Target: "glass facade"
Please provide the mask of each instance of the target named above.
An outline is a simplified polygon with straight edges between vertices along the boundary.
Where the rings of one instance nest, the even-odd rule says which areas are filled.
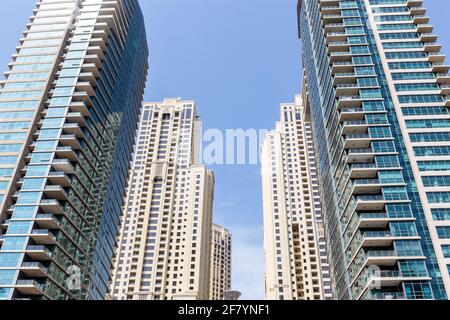
[[[299,24],[306,86],[311,103],[311,116],[318,157],[322,187],[322,198],[334,291],[337,299],[447,299],[450,292],[450,280],[442,247],[446,226],[450,225],[445,209],[450,207],[450,195],[447,180],[450,175],[449,150],[450,146],[448,100],[446,96],[450,81],[445,60],[421,1],[397,0],[322,1],[314,0],[299,1]]]
[[[40,0],[5,78],[1,83],[0,104],[0,198],[1,202],[0,257],[0,299],[105,299],[107,292],[120,214],[148,68],[147,61],[148,54],[143,18],[137,0],[108,1],[98,0]]]

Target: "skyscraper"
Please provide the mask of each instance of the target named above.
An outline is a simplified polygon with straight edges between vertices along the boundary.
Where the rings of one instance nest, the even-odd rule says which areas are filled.
[[[114,267],[111,295],[114,300],[171,300],[186,299],[205,300],[209,299],[212,214],[214,183],[213,173],[199,163],[201,122],[197,115],[194,102],[177,99],[167,99],[160,103],[145,103],[141,118],[125,207],[121,219],[122,223]]]
[[[450,156],[450,123],[448,89],[450,78],[445,60],[422,1],[400,0],[323,1],[304,0],[298,4],[300,34],[303,45],[303,58],[313,131],[317,149],[324,216],[334,291],[337,299],[448,299],[450,295]]]
[[[328,268],[328,261],[324,238],[315,155],[310,124],[304,110],[301,96],[297,96],[294,103],[282,104],[280,110],[280,120],[276,125],[276,129],[268,133],[262,145],[261,154],[263,193],[264,225],[265,274],[265,295],[267,300],[320,300],[332,298],[331,285]]]
[[[0,299],[103,299],[107,293],[114,248],[128,172],[147,72],[147,49],[143,17],[137,0],[40,0],[33,14],[1,84],[0,103],[0,222]]]
[[[213,224],[212,229],[211,261],[210,290],[210,300],[224,300],[224,292],[231,290],[231,261],[232,239],[231,233],[225,228],[215,224]]]

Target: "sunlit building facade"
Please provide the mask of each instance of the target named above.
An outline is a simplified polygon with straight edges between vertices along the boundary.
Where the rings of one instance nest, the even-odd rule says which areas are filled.
[[[125,206],[121,218],[121,227],[113,272],[110,295],[113,300],[208,300],[210,289],[210,268],[213,194],[214,190],[214,174],[199,163],[201,128],[201,121],[197,115],[194,101],[187,101],[179,99],[165,99],[162,103],[145,103],[141,117]]]
[[[427,1],[415,0],[361,0],[357,1],[303,0],[298,3],[299,29],[302,45],[306,89],[309,97],[312,128],[317,152],[324,220],[335,299],[403,299],[412,300],[433,299],[444,300],[450,298],[450,129],[449,70],[424,5]]]
[[[264,221],[265,284],[265,297],[269,300],[323,300],[332,298],[331,286],[321,210],[317,170],[311,128],[301,96],[297,96],[295,103],[281,104],[280,120],[276,125],[276,129],[267,134],[261,148]]]
[[[33,299],[104,299],[108,290],[110,273],[123,198],[147,73],[147,49],[143,17],[137,0],[40,0],[36,5],[0,87],[0,300]]]
[[[223,227],[213,223],[212,228],[211,260],[210,291],[210,300],[224,300],[224,292],[231,291],[231,269],[232,237],[230,232]]]

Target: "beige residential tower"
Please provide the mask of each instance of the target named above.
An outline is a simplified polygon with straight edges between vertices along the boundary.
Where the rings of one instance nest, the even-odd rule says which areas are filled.
[[[265,280],[265,295],[267,300],[320,300],[332,298],[331,288],[321,213],[314,149],[310,125],[306,120],[301,97],[297,95],[295,103],[282,104],[280,120],[276,125],[276,129],[268,133],[263,143],[261,156],[262,168],[264,218]]]
[[[213,173],[198,163],[200,141],[201,123],[196,113],[194,101],[186,101],[179,99],[167,99],[160,103],[146,103],[143,108],[125,206],[123,212],[111,287],[111,297],[115,300],[207,300],[210,294],[210,271],[212,210],[214,183]]]
[[[211,271],[210,296],[210,300],[224,300],[224,292],[231,290],[231,259],[232,237],[228,230],[218,225],[213,224],[212,229],[211,263]]]

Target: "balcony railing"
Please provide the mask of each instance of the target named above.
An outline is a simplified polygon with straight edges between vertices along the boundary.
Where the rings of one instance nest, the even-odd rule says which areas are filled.
[[[365,238],[385,238],[392,237],[392,233],[388,231],[365,231],[367,232],[363,232],[362,235]]]
[[[370,258],[389,257],[394,257],[398,256],[398,253],[396,251],[392,250],[393,251],[385,250],[370,250],[365,253],[366,257]]]

